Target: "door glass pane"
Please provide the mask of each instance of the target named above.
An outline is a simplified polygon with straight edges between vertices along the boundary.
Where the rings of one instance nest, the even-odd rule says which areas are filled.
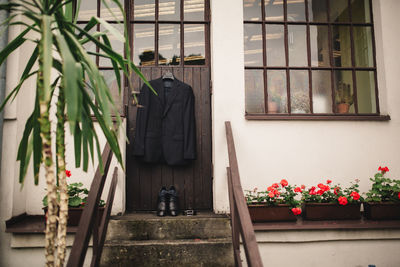
[[[371,23],[370,4],[369,0],[351,0],[352,10],[352,21],[356,23]]]
[[[313,113],[332,113],[332,100],[331,77],[331,71],[321,70],[314,70],[312,72],[312,76],[313,106]]]
[[[355,63],[357,67],[373,67],[373,55],[372,36],[371,27],[355,26],[354,25],[353,30],[355,59]]]
[[[245,0],[243,1],[244,15],[244,20],[259,21],[261,20],[261,0]]]
[[[92,16],[97,16],[97,1],[81,1],[80,7],[78,15],[78,20],[82,20],[89,21]]]
[[[262,30],[261,25],[253,24],[244,24],[244,48],[245,66],[263,66],[262,41]]]
[[[354,106],[354,95],[353,86],[352,71],[342,71],[338,70],[334,72],[334,87],[335,95],[336,113],[355,113]]]
[[[310,113],[309,85],[309,76],[307,70],[290,70],[290,85],[291,113]]]
[[[159,0],[159,20],[178,21],[180,20],[180,0]]]
[[[332,26],[332,33],[333,39],[332,46],[333,50],[334,66],[341,67],[348,67],[352,65],[351,60],[351,46],[350,31],[350,27],[348,26]]]
[[[135,0],[133,1],[134,9],[134,19],[137,20],[155,20],[155,0]]]
[[[204,8],[205,10],[204,0],[184,0],[184,19],[188,21],[203,21],[204,19]]]
[[[284,17],[284,14],[283,1],[269,0],[265,0],[265,20],[276,21],[283,21]]]
[[[101,70],[102,73],[106,82],[109,88],[116,107],[120,113],[121,115],[123,111],[123,87],[124,89],[123,82],[123,75],[122,71],[120,72],[121,78],[121,93],[119,93],[119,89],[114,70]]]
[[[180,65],[180,24],[159,24],[159,65]]]
[[[194,24],[184,24],[184,61],[185,65],[205,65],[205,30],[204,32],[205,27],[204,25]]]
[[[311,62],[311,66],[326,67],[330,66],[329,37],[328,26],[316,26],[310,25],[310,40]]]
[[[288,35],[289,57],[289,66],[308,66],[307,53],[307,42],[306,38],[307,34],[306,27],[305,25],[288,25]]]
[[[124,43],[119,40],[113,35],[109,33],[108,32],[108,36],[111,43],[112,49],[120,54],[124,54]],[[99,57],[99,65],[103,67],[112,67],[112,64],[110,59],[102,57]],[[119,32],[120,32],[123,37],[124,34],[124,26],[121,24],[111,24],[111,26]],[[101,24],[100,29],[103,33],[107,31]],[[104,53],[101,51],[100,49],[100,53]]]
[[[286,66],[285,55],[284,31],[284,25],[277,25],[267,24],[266,29],[267,62],[267,66]]]
[[[333,22],[349,22],[349,17],[348,0],[330,0],[330,20]]]
[[[265,113],[264,94],[264,89],[263,70],[245,70],[245,93],[246,113]]]
[[[373,71],[356,71],[357,93],[358,113],[377,113],[376,105],[375,84],[375,77]]]
[[[110,0],[106,0],[105,3],[106,1],[107,6],[101,1],[100,17],[103,19],[108,20],[114,21],[118,20],[119,21],[123,21],[123,15],[120,9],[117,4]],[[123,9],[124,7],[124,2],[123,0],[119,0],[119,2],[122,6]],[[80,2],[84,2],[86,1],[82,1]],[[107,7],[108,5],[108,9]]]
[[[268,95],[268,113],[287,113],[287,95],[286,70],[268,70],[267,73]]]
[[[155,26],[152,24],[134,24],[133,29],[134,33],[133,36],[134,52],[134,63],[137,65],[144,66],[155,65],[155,46],[154,42],[155,38],[154,39]]]
[[[290,21],[304,21],[306,20],[305,15],[305,5],[304,0],[287,0],[287,20]]]
[[[309,21],[312,22],[326,22],[327,20],[327,0],[308,0],[309,17]]]

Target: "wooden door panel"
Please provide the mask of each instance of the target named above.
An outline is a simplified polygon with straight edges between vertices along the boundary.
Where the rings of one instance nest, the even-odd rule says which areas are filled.
[[[132,95],[128,104],[128,110],[127,135],[129,139],[129,144],[127,145],[126,166],[126,175],[127,211],[138,211],[155,210],[157,206],[157,198],[159,190],[163,185],[168,187],[173,184],[178,191],[181,209],[187,209],[191,208],[199,210],[208,210],[212,209],[212,205],[211,142],[211,118],[210,95],[210,72],[208,67],[176,67],[172,68],[164,67],[144,67],[140,69],[148,80],[157,79],[168,70],[172,72],[176,78],[192,86],[195,97],[195,109],[197,144],[197,160],[186,166],[169,166],[165,164],[150,164],[142,163],[132,156],[133,145],[136,120],[136,107],[132,105]],[[133,81],[133,86],[135,91],[139,91],[143,83],[135,74]]]

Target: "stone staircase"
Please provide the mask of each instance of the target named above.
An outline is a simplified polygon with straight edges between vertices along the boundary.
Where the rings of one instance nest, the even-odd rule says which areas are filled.
[[[218,215],[210,213],[203,213],[195,216],[158,217],[153,214],[129,214],[122,216],[113,217],[110,221],[105,244],[103,250],[100,266],[167,266],[171,267],[180,266],[234,266],[233,250],[232,245],[230,222],[228,217],[224,215]]]

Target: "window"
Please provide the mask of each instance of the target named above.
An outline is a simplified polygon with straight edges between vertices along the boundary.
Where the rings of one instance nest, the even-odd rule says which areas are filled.
[[[123,34],[124,31],[123,26],[123,17],[118,6],[111,1],[107,2],[114,15],[103,5],[102,1],[97,1],[92,0],[88,1],[81,1],[80,10],[78,17],[78,24],[83,27],[87,24],[92,16],[97,16],[112,24],[112,26]],[[119,94],[118,86],[111,62],[110,60],[99,56],[93,55],[92,58],[99,68],[99,69],[103,74],[105,80],[109,87],[115,103],[121,115],[124,115],[123,98],[124,93]],[[109,37],[113,49],[122,54],[124,50],[123,44],[117,40],[110,34]],[[98,53],[100,52],[98,47],[97,47],[90,42],[88,45],[84,46],[87,51]],[[102,26],[98,25],[96,29],[92,28],[91,32],[100,31],[105,31]],[[124,81],[122,80],[121,88],[124,88]],[[123,5],[125,1],[121,0],[119,1]],[[121,77],[123,77],[123,73],[121,70]],[[118,25],[118,21],[122,23]]]
[[[246,118],[259,117],[290,118],[300,117],[304,119],[341,117],[345,119],[358,118],[383,119],[379,115],[379,106],[377,88],[373,22],[371,0],[244,0],[244,41],[246,114]]]
[[[133,40],[133,45],[134,63],[138,66],[154,66],[167,65],[171,66],[194,65],[204,65],[208,64],[206,55],[210,52],[205,40],[209,27],[209,20],[205,5],[208,5],[208,0],[135,0],[131,2],[131,14],[130,18]]]

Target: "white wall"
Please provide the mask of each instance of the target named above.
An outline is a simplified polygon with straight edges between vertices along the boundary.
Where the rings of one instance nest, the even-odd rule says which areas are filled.
[[[369,177],[376,173],[378,166],[383,165],[390,167],[389,177],[400,177],[400,94],[398,78],[400,71],[400,56],[398,46],[400,39],[400,32],[397,19],[400,8],[400,1],[392,0],[373,0],[376,40],[378,80],[381,114],[388,114],[392,117],[389,122],[319,121],[249,121],[245,119],[243,47],[243,13],[242,0],[213,0],[211,4],[212,15],[211,36],[213,95],[212,103],[213,121],[214,201],[215,212],[228,212],[228,202],[226,180],[227,154],[224,121],[231,120],[243,189],[264,188],[285,177],[290,183],[312,185],[330,179],[345,186],[355,178],[360,178],[360,191],[367,191],[370,185]]]

